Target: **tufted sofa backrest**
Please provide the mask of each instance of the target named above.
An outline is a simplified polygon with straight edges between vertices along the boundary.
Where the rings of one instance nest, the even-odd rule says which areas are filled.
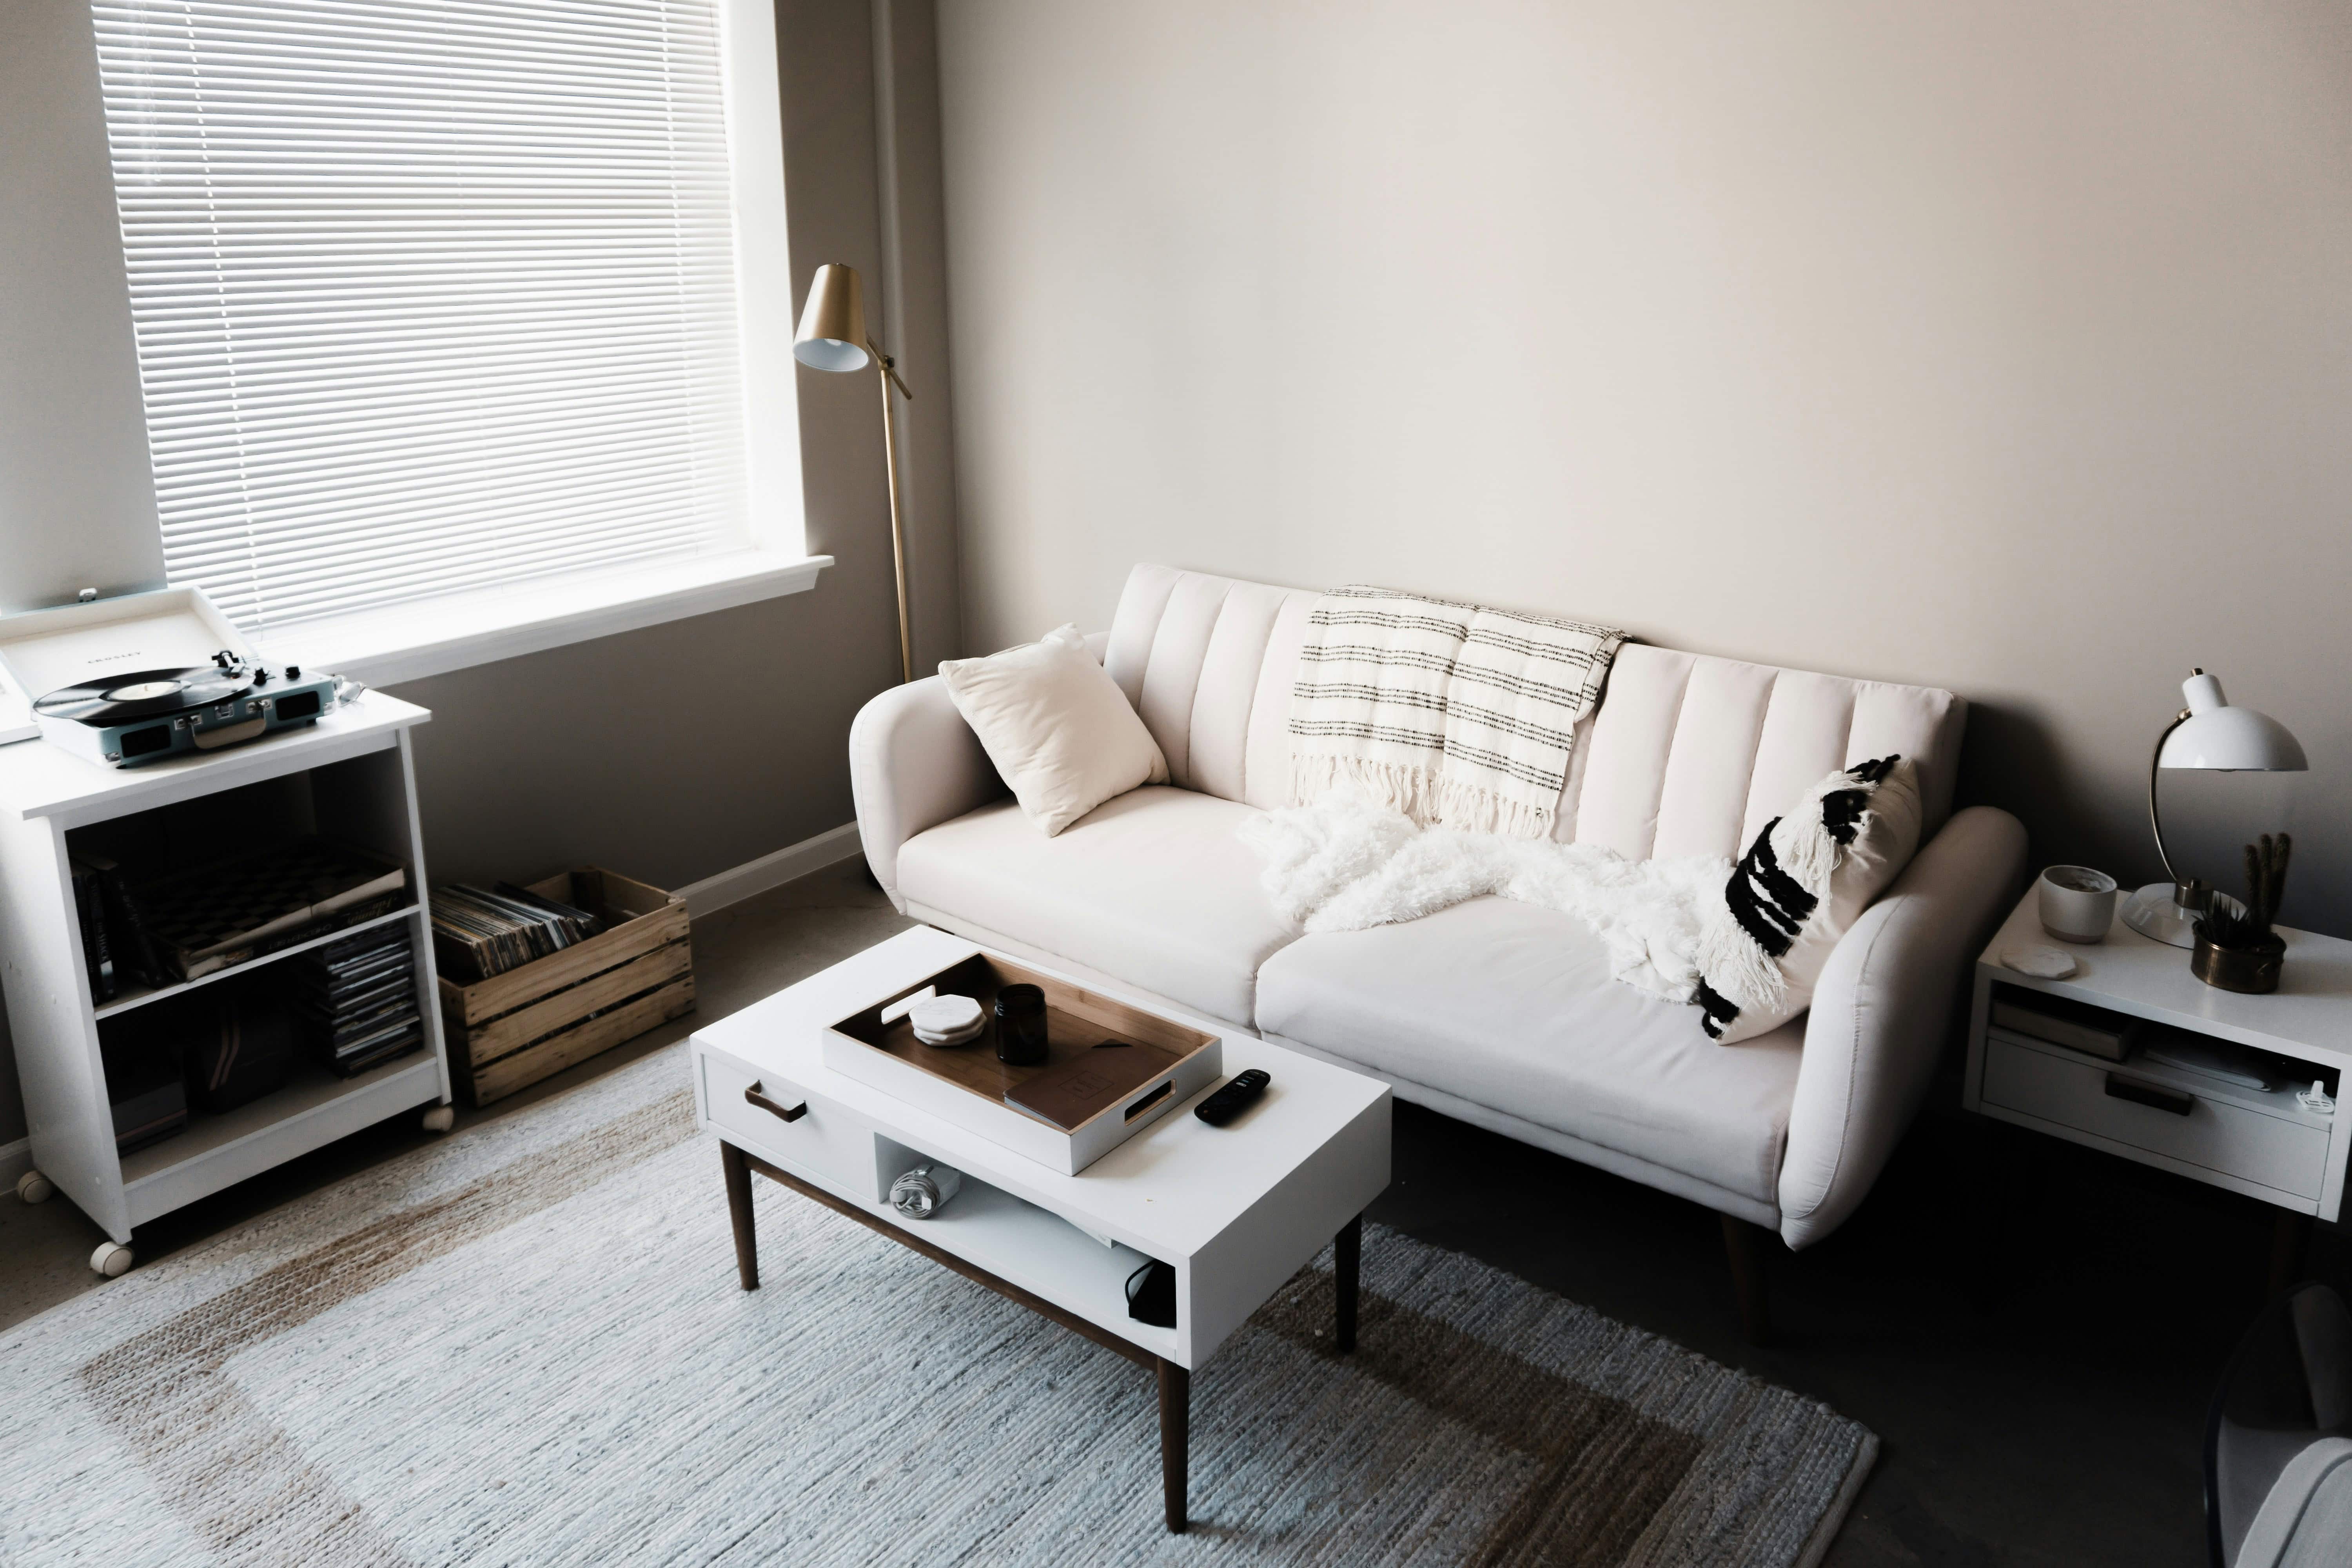
[[[1831,769],[1895,752],[1913,758],[1919,770],[1929,835],[1949,815],[1966,703],[1944,689],[1836,678],[1631,644],[1618,653],[1600,708],[1580,725],[1554,835],[1563,841],[1599,843],[1633,858],[1707,854],[1736,858],[1761,826]],[[1317,595],[1143,563],[1130,573],[1108,636],[1104,662],[1163,749],[1174,784],[1268,809],[1288,804],[1290,687]]]

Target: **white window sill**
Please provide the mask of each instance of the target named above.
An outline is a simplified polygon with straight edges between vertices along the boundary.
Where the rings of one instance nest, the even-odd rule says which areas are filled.
[[[259,642],[265,658],[345,676],[371,686],[387,686],[807,590],[834,558],[746,550],[683,561],[499,588],[293,626]]]

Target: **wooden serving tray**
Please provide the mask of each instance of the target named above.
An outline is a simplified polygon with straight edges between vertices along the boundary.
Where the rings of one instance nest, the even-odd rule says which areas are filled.
[[[1017,963],[975,952],[971,956],[900,988],[830,1027],[824,1044],[826,1066],[1071,1175],[1076,1173],[1222,1075],[1222,1038],[1126,1002]],[[1048,1060],[1035,1066],[1010,1066],[997,1059],[992,1016],[979,1038],[962,1047],[935,1047],[919,1043],[906,1017],[882,1022],[888,1006],[929,986],[941,994],[970,994],[991,1015],[999,990],[1014,983],[1041,986],[1047,1001]],[[1159,1047],[1176,1055],[1176,1063],[1068,1131],[1005,1104],[1006,1093],[1108,1039],[1119,1039]]]

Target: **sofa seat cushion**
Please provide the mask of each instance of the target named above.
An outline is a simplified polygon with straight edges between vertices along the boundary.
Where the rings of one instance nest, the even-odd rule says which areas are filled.
[[[1489,896],[1409,922],[1350,932],[1307,936],[1272,954],[1259,973],[1256,1021],[1261,1030],[1712,1184],[1766,1204],[1775,1202],[1802,1038],[1802,1019],[1737,1046],[1718,1046],[1703,1034],[1696,1007],[1660,1001],[1611,978],[1604,946],[1583,923],[1566,914]]]
[[[1298,934],[1277,917],[1258,883],[1260,863],[1235,836],[1236,826],[1255,809],[1240,803],[1169,786],[1146,786],[1108,801],[1051,838],[1042,835],[1012,801],[1002,801],[923,832],[901,847],[897,868],[898,890],[916,917],[948,916],[1121,979],[1216,1018],[1246,1026],[1253,1016],[1255,976],[1265,959]]]

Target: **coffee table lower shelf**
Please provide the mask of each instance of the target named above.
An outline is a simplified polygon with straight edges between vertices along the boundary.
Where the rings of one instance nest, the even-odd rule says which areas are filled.
[[[722,1138],[720,1152],[741,1289],[749,1291],[760,1287],[751,1179],[753,1171],[866,1226],[1157,1373],[1166,1524],[1171,1533],[1188,1530],[1189,1371],[992,1273],[748,1152]],[[1339,1352],[1352,1352],[1355,1342],[1360,1258],[1361,1215],[1339,1230],[1334,1241],[1335,1342]]]

